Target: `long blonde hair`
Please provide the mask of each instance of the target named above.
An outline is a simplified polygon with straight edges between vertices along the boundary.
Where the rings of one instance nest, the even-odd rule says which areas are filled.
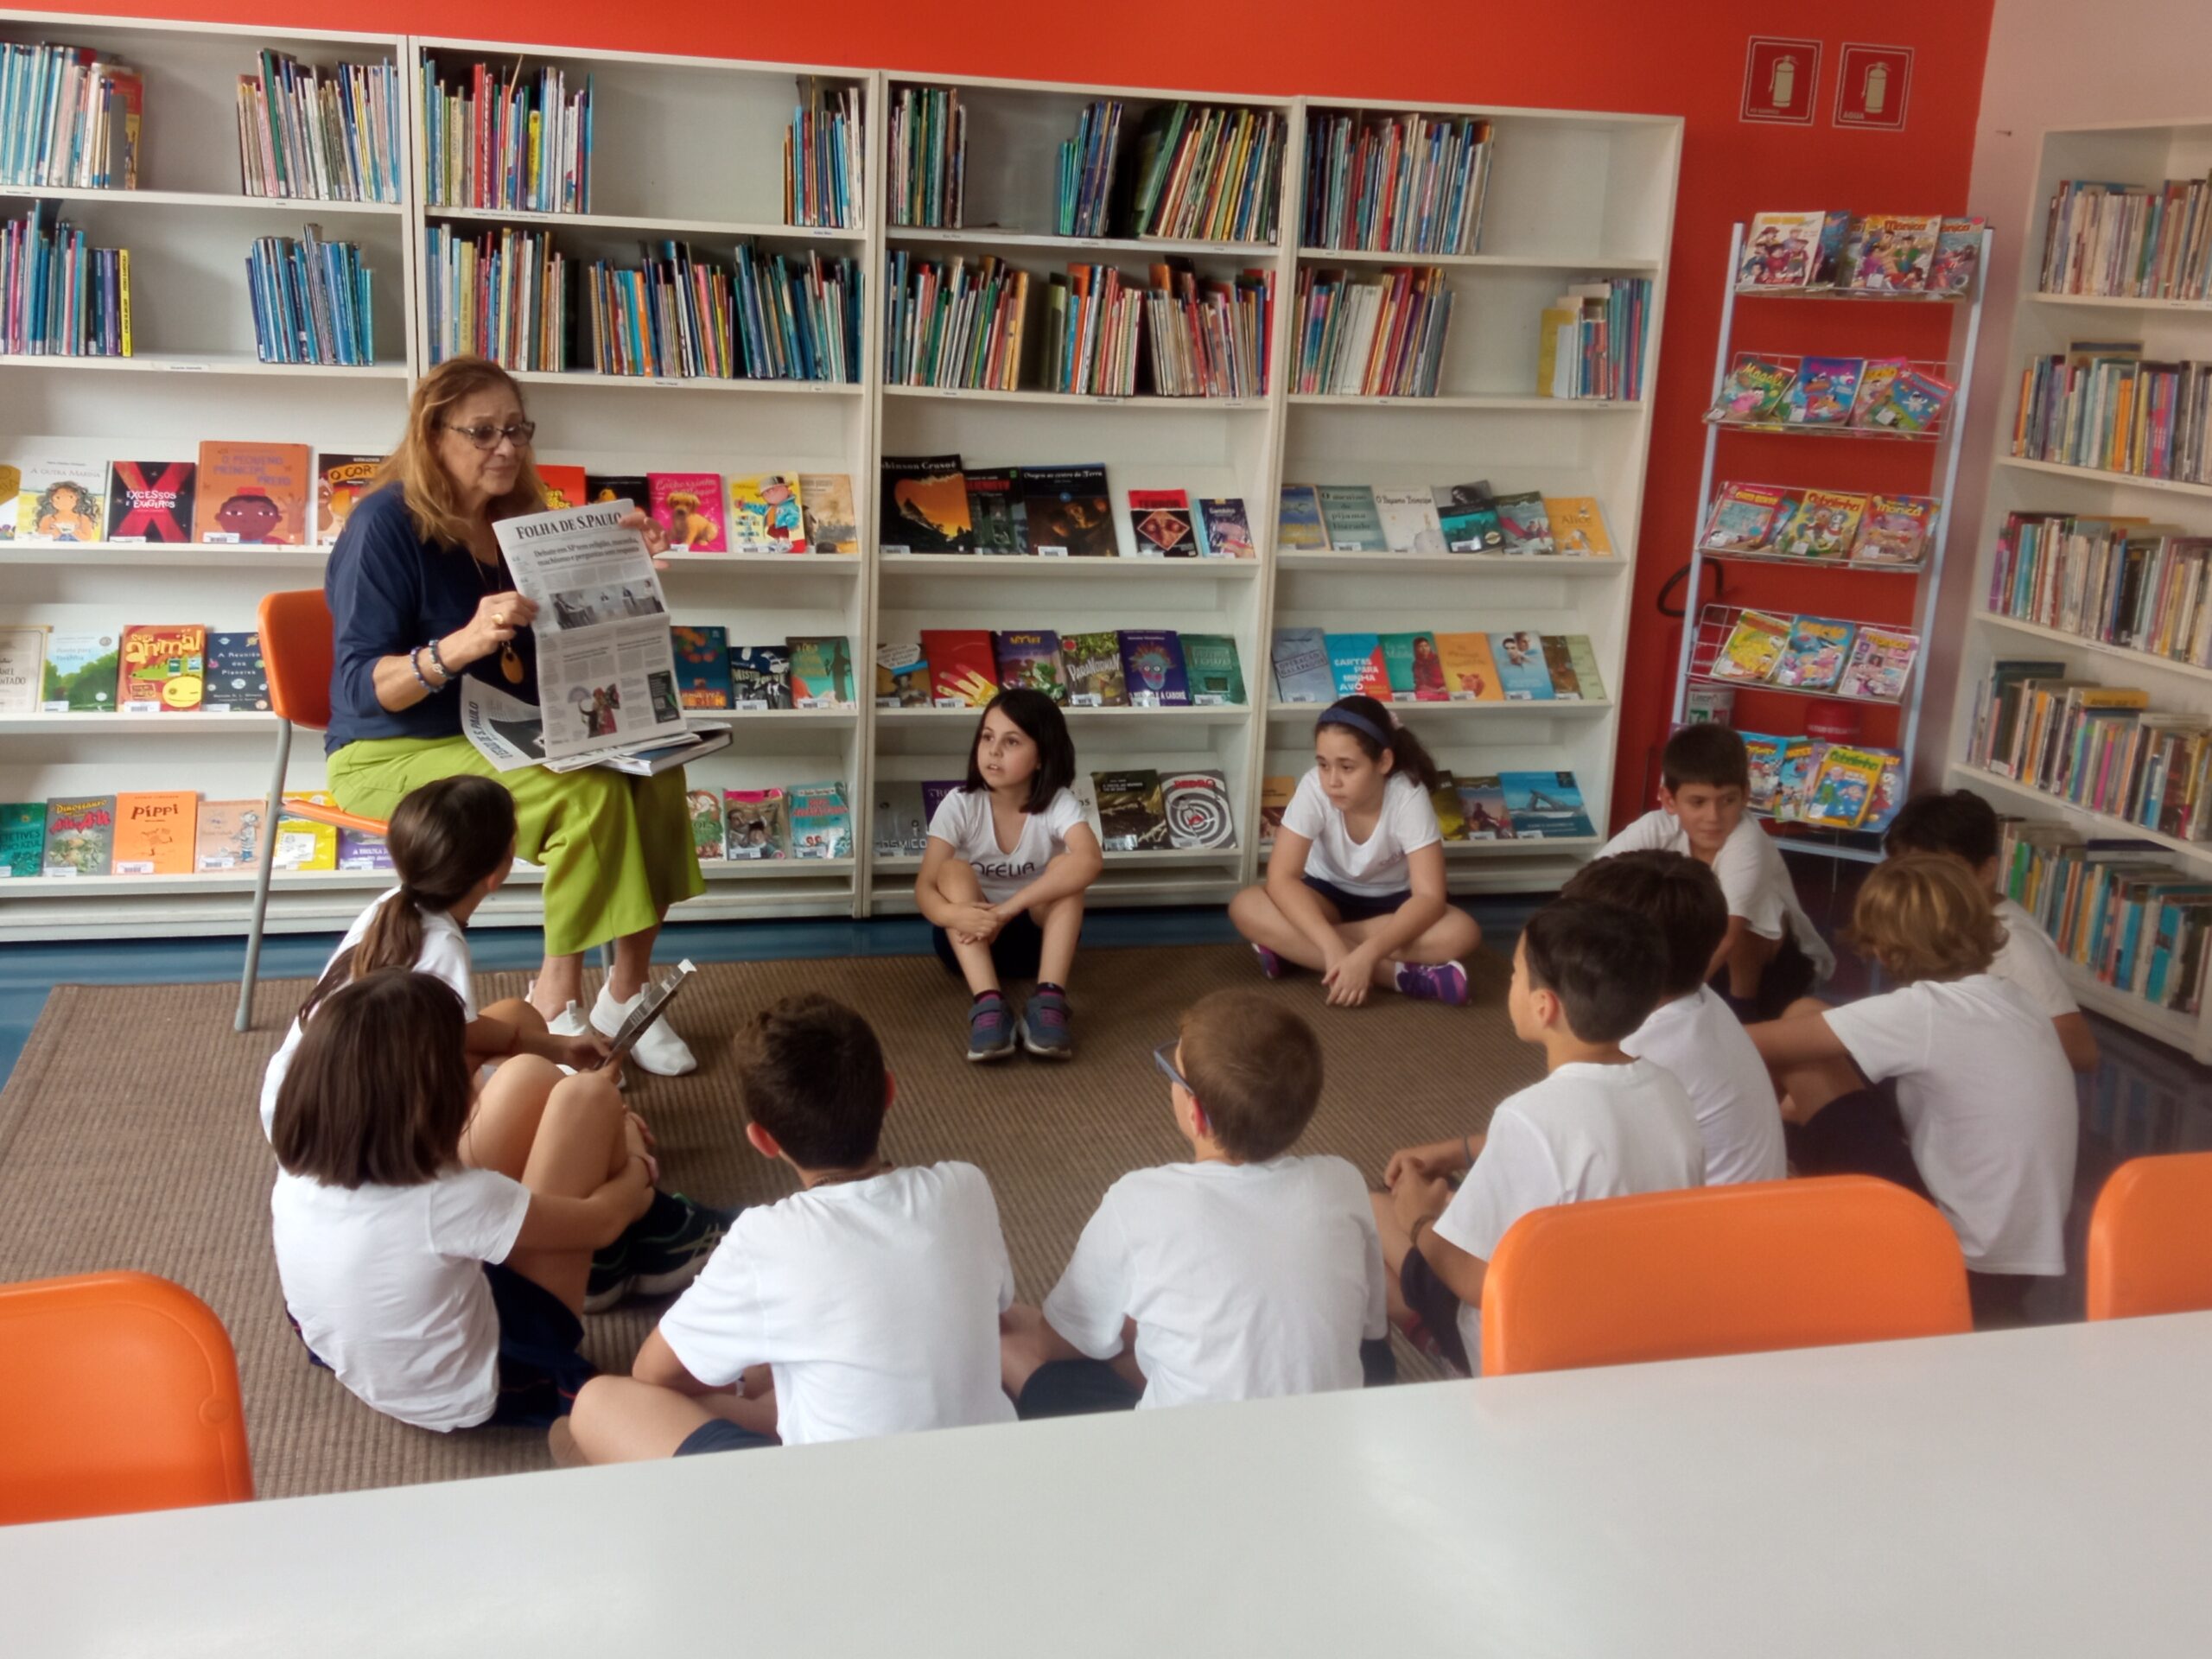
[[[450,410],[470,397],[486,391],[507,391],[522,406],[521,388],[504,368],[481,357],[461,356],[442,362],[419,383],[410,400],[405,430],[398,445],[378,469],[365,494],[393,484],[401,488],[415,531],[422,540],[464,550],[470,545],[471,517],[461,505],[455,485],[437,455],[438,435]],[[488,505],[493,521],[543,511],[545,501],[531,451],[521,450],[515,487]]]

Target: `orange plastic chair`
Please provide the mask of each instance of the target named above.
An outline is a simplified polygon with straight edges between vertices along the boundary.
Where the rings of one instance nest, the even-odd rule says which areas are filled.
[[[273,869],[276,826],[282,818],[308,821],[384,836],[387,823],[308,802],[285,803],[283,798],[295,726],[319,732],[327,728],[330,717],[329,689],[334,663],[334,624],[323,592],[313,589],[270,594],[263,598],[258,611],[259,633],[270,705],[279,722],[275,763],[267,799],[263,854],[257,863],[245,957],[234,1029],[249,1030]]]
[[[1840,1176],[1685,1190],[1567,1205],[1532,1211],[1510,1227],[1489,1265],[1482,1300],[1482,1370],[1488,1376],[1967,1332],[1973,1327],[1965,1269],[1955,1233],[1933,1205],[1891,1184],[1865,1176]]]
[[[250,1500],[253,1489],[234,1351],[219,1321],[200,1299],[167,1280],[137,1272],[112,1272],[0,1286],[0,1525]]]
[[[2092,1213],[2087,1249],[2087,1317],[2094,1320],[2212,1309],[2212,1152],[2139,1157],[2123,1163],[2106,1182]]]

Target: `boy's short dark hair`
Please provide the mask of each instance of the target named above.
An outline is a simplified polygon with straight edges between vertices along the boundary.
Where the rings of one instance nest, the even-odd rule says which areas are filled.
[[[754,1014],[739,1035],[738,1057],[742,1104],[749,1117],[775,1140],[795,1164],[804,1170],[842,1170],[863,1166],[877,1154],[886,1106],[886,1072],[880,1045],[865,1018],[843,1003],[817,993],[791,996]]]
[[[1216,991],[1188,1008],[1179,1024],[1181,1067],[1222,1149],[1243,1162],[1263,1162],[1285,1152],[1301,1135],[1318,1105],[1323,1071],[1320,1045],[1311,1026],[1297,1014],[1253,991]]]
[[[1915,851],[1947,854],[1958,857],[1977,869],[1999,854],[2001,838],[1998,816],[1987,801],[1967,790],[1950,791],[1924,791],[1911,797],[1903,806],[1884,836],[1884,850],[1890,855]]]
[[[1586,1043],[1615,1043],[1636,1032],[1658,1003],[1666,974],[1667,947],[1657,924],[1640,912],[1586,899],[1561,897],[1538,911],[1522,929],[1522,943],[1530,988],[1550,990],[1560,998],[1571,1034]]]
[[[1711,868],[1700,861],[1673,851],[1651,849],[1629,852],[1593,861],[1579,870],[1562,890],[1562,898],[1609,905],[1644,916],[1658,927],[1666,951],[1666,971],[1661,995],[1669,1000],[1693,994],[1707,981],[1712,961],[1728,930],[1729,914],[1726,896]]]
[[[1686,725],[1669,736],[1662,752],[1662,782],[1670,793],[1688,785],[1749,789],[1749,756],[1740,736],[1732,728],[1710,722]]]

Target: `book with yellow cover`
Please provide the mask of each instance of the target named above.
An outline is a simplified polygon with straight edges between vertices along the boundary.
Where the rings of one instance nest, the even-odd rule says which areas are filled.
[[[1587,497],[1543,497],[1543,503],[1550,523],[1553,543],[1557,554],[1607,557],[1614,552],[1597,499]]]
[[[123,792],[117,797],[111,871],[117,876],[188,874],[193,872],[197,797],[193,791]]]
[[[1781,657],[1789,638],[1792,620],[1747,609],[1743,612],[1708,669],[1711,677],[1745,681],[1762,681],[1766,679]]]
[[[334,826],[299,819],[280,818],[273,844],[273,868],[279,870],[302,871],[334,871],[337,867],[337,831]],[[334,798],[324,791],[286,791],[283,799],[329,806],[335,805]]]
[[[1476,632],[1445,632],[1435,635],[1438,653],[1441,660],[1448,699],[1454,701],[1501,702],[1504,700],[1490,641],[1485,634]]]
[[[200,709],[204,697],[207,629],[199,624],[126,626],[121,639],[118,704],[124,713],[189,712]]]

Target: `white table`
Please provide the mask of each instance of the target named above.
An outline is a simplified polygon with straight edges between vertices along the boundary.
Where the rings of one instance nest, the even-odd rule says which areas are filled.
[[[80,1655],[537,1656],[794,1656],[1307,1655],[1929,1656],[2212,1654],[2212,1313],[1030,1425],[0,1530],[0,1649],[29,1659]]]

